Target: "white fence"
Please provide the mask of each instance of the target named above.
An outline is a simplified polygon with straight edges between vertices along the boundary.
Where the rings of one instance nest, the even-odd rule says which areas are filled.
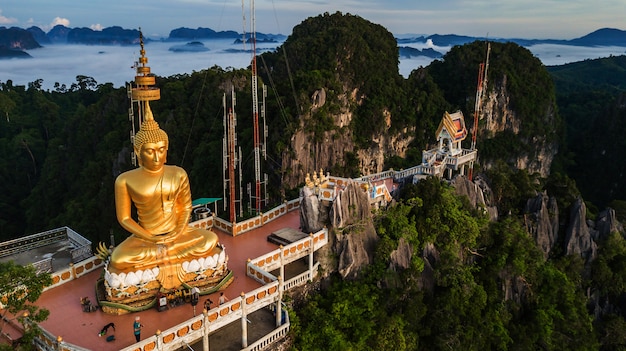
[[[216,216],[213,223],[215,227],[232,235],[232,236],[236,236],[257,228],[261,227],[265,224],[270,222],[290,212],[299,208],[300,204],[300,198],[288,201],[270,210],[259,215],[234,224]],[[196,221],[191,224],[195,225]]]

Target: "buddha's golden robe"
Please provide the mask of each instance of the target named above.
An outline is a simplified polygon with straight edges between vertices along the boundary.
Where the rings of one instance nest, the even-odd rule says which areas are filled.
[[[182,262],[211,255],[219,251],[216,247],[218,240],[217,235],[212,231],[190,227],[188,223],[192,209],[189,182],[186,173],[181,167],[165,165],[159,171],[151,172],[142,167],[123,173],[116,179],[115,188],[116,212],[119,223],[132,234],[112,251],[109,270],[114,273],[118,273],[149,269],[158,267],[160,272],[157,278],[164,288],[175,288],[181,285],[183,280]],[[131,216],[131,208],[134,203],[137,213],[137,222]]]

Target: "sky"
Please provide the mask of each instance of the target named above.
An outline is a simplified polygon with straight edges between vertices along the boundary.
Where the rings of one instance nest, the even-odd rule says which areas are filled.
[[[256,32],[290,34],[293,27],[307,18],[329,13],[341,12],[359,16],[369,21],[383,26],[396,36],[407,34],[456,34],[480,37],[540,39],[571,39],[580,37],[601,28],[615,28],[625,30],[624,12],[626,0],[386,0],[255,0],[254,5]],[[228,0],[11,0],[1,0],[0,5],[0,26],[26,28],[37,25],[46,32],[56,24],[62,24],[68,27],[88,27],[96,30],[113,26],[120,26],[127,29],[141,29],[147,37],[154,38],[167,37],[170,31],[179,27],[198,28],[210,28],[217,31],[230,30],[241,32],[251,30],[250,0],[238,1]]]

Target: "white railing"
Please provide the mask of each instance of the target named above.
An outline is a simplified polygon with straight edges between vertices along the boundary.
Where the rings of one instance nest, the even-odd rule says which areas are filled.
[[[70,266],[62,270],[56,271],[51,274],[52,280],[52,285],[45,287],[44,291],[51,289],[73,280],[78,278],[90,272],[103,266],[104,265],[103,260],[96,256],[92,256],[91,258],[87,259],[75,264],[70,264]]]
[[[312,271],[307,271],[284,282],[284,291],[289,290],[294,287],[299,286],[307,282],[312,281],[318,271],[320,263],[318,262],[313,265]]]
[[[12,240],[0,243],[0,257],[26,252],[30,250],[65,241],[68,240],[72,248],[71,252],[72,262],[76,263],[92,256],[91,246],[91,242],[67,226],[58,228],[35,234]],[[43,272],[51,272],[51,266],[46,262],[39,262],[32,264]]]
[[[253,279],[263,284],[273,281],[277,278],[269,272],[295,261],[312,253],[311,248],[314,252],[328,243],[328,229],[324,228],[321,230],[312,234],[308,237],[295,242],[248,261],[246,269],[246,274]]]
[[[234,224],[221,218],[217,217],[213,218],[215,228],[222,230],[234,236],[242,234],[251,230],[259,228],[268,223],[299,208],[300,204],[300,198],[288,201],[259,215]]]
[[[67,238],[67,226],[43,232],[7,241],[0,243],[0,257],[7,256],[31,250],[32,249],[37,248],[68,239]]]
[[[139,350],[143,351],[152,350],[172,351],[180,349],[180,347],[186,344],[193,344],[211,332],[219,329],[231,323],[236,320],[244,319],[249,314],[269,305],[277,302],[281,293],[281,283],[276,281],[242,295],[238,298],[234,298],[230,301],[214,308],[164,331],[120,350],[127,351]],[[277,334],[275,330],[257,342],[265,343],[268,337],[272,338]],[[288,324],[282,326],[288,328]]]
[[[80,247],[87,246],[91,245],[91,241],[85,238],[70,228],[68,227],[64,227],[68,238],[72,244],[76,247]]]
[[[56,351],[60,350],[69,351],[89,351],[91,350],[63,341],[61,337],[56,337],[41,327],[42,333],[36,338],[33,341],[37,350],[50,351]]]
[[[48,257],[36,262],[32,263],[38,273],[42,273],[43,272],[48,273],[52,273],[53,268],[52,265],[52,257]]]
[[[289,320],[288,313],[286,313],[287,319],[285,323],[281,326],[273,330],[273,331],[242,350],[243,351],[258,351],[263,350],[267,348],[277,341],[282,339],[288,334],[290,326],[290,322]]]
[[[381,172],[360,177],[354,180],[368,182],[375,180],[380,179],[392,178],[396,172],[393,169]]]

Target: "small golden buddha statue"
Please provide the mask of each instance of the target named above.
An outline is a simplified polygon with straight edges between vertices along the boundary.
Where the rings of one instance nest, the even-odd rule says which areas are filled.
[[[108,268],[111,273],[121,273],[158,268],[157,279],[163,288],[170,289],[182,286],[184,273],[182,263],[197,258],[205,257],[221,252],[216,234],[212,231],[188,226],[192,209],[190,188],[187,173],[180,167],[165,164],[168,150],[168,136],[153,118],[148,102],[145,101],[145,119],[134,139],[134,151],[139,161],[139,168],[122,173],[117,178],[115,184],[115,198],[116,216],[121,226],[132,234],[113,250]],[[136,207],[137,221],[131,216],[132,206]]]

